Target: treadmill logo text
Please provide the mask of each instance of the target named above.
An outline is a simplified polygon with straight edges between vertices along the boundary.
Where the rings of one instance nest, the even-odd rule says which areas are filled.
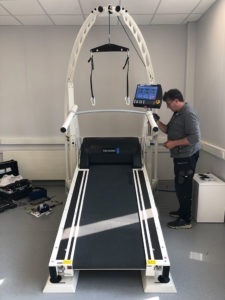
[[[114,153],[119,154],[120,153],[120,149],[118,148],[103,148],[102,151],[104,153]]]

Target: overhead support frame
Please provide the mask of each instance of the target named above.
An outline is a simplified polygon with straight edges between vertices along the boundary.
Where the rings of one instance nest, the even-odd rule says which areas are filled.
[[[149,84],[155,84],[155,77],[149,51],[143,36],[138,26],[130,14],[125,9],[118,6],[113,6],[109,5],[108,7],[104,7],[100,6],[92,11],[86,19],[80,29],[75,40],[70,57],[69,61],[67,74],[66,81],[66,85],[64,107],[64,115],[65,121],[75,104],[74,95],[74,83],[73,85],[75,71],[79,55],[84,42],[89,32],[95,23],[97,17],[104,17],[110,14],[118,17],[122,17],[123,20],[129,29],[137,43],[144,65],[146,69],[148,81]],[[78,154],[79,150],[80,142],[79,126],[72,125],[68,130],[67,140],[65,148],[66,158],[66,182],[68,187],[71,183],[72,177],[72,172],[75,168],[75,161],[71,161],[71,156],[76,157],[75,150]]]

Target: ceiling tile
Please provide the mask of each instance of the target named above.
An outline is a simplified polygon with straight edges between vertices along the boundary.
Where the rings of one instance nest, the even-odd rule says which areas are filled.
[[[114,6],[119,5],[127,9],[138,25],[159,24],[183,24],[196,21],[205,13],[216,0],[142,0],[138,1],[130,0],[109,0],[109,2],[105,0],[0,0],[0,16],[9,18],[1,18],[1,22],[0,25],[16,24],[20,24],[31,25],[77,25],[81,26],[84,20],[84,15],[86,16],[90,14],[93,9],[99,6],[108,6],[110,4]],[[97,19],[95,25],[108,25],[108,18],[100,15]],[[116,17],[112,15],[111,20],[111,25],[117,25],[119,23]]]
[[[2,1],[0,2],[11,14],[18,15],[26,15],[31,14],[33,15],[44,14],[44,12],[36,0],[20,0],[18,1]]]
[[[5,15],[9,15],[9,14],[5,9],[0,6],[0,16]]]
[[[109,24],[109,20],[107,16],[101,16],[101,15],[97,17],[96,20],[95,25],[107,25]],[[118,25],[118,20],[116,16],[112,16],[110,19],[110,25]]]
[[[149,25],[151,20],[153,16],[154,15],[138,15],[132,14],[132,16],[137,24],[140,25]]]
[[[129,13],[134,14],[153,14],[155,11],[160,1],[158,0],[145,0],[137,1],[125,0],[121,0],[121,6],[128,10]]]
[[[188,15],[186,14],[159,14],[155,15],[151,23],[152,24],[182,24],[182,23]]]
[[[0,16],[0,25],[21,25],[16,19],[11,16]]]
[[[49,18],[47,17],[49,16],[43,15],[38,15],[34,16],[19,16],[17,17],[23,25],[53,25],[53,24]]]
[[[217,0],[202,0],[193,12],[196,13],[203,13]]]
[[[84,19],[82,15],[50,15],[51,19],[54,21],[55,25],[79,25],[83,23]]]
[[[157,13],[164,14],[170,14],[185,13],[189,13],[196,7],[199,2],[199,0],[162,0],[159,7],[157,11]]]
[[[75,0],[39,0],[39,1],[48,14],[58,14],[62,15],[69,14],[81,14],[81,11],[79,3]]]
[[[98,8],[100,6],[108,6],[108,4],[110,4],[114,6],[116,6],[120,4],[120,1],[118,0],[112,0],[108,2],[109,1],[101,0],[82,0],[84,1],[80,1],[82,8],[84,14],[90,14],[91,12],[94,8]]]

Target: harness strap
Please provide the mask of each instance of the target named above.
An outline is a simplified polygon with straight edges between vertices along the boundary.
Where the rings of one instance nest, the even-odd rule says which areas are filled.
[[[89,62],[91,62],[91,67],[90,80],[91,96],[91,101],[93,106],[95,103],[95,99],[93,89],[92,76],[94,68],[94,63],[93,56],[91,53],[91,56],[88,61]]]
[[[126,89],[126,98],[125,96],[126,104],[128,105],[130,104],[129,89],[129,53],[127,53],[127,57],[125,63],[123,67],[124,70],[126,66],[127,67],[127,71],[126,82],[127,80]],[[89,58],[88,63],[91,63],[90,83],[91,95],[91,101],[92,105],[95,105],[95,99],[93,89],[93,82],[92,77],[94,68],[94,64],[93,55],[91,52],[91,57]]]
[[[127,58],[123,67],[124,70],[127,65],[127,76],[126,80],[127,78],[126,93],[126,102],[129,106],[130,102],[129,91],[129,55],[127,52]]]

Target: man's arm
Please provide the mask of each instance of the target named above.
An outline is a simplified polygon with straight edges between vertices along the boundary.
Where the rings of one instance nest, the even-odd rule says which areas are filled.
[[[167,125],[163,123],[159,120],[156,121],[156,122],[159,128],[163,133],[167,134],[168,128],[167,130]]]
[[[168,149],[173,149],[174,147],[181,146],[185,146],[190,145],[190,143],[187,137],[184,138],[176,140],[169,140],[164,143],[164,147],[166,147]]]

